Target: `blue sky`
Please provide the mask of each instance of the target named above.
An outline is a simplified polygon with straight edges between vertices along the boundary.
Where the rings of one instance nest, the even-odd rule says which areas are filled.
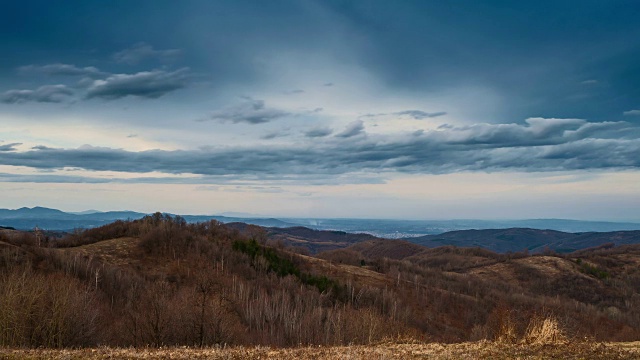
[[[640,21],[640,4],[634,1],[481,1],[137,1],[63,3],[28,1],[6,5],[0,23],[0,207],[49,206],[74,211],[123,209],[211,214],[230,211],[279,216],[404,218],[561,218],[640,221]]]

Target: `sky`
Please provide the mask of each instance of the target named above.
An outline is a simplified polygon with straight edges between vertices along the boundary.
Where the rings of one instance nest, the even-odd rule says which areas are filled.
[[[108,210],[162,211],[183,214],[217,214],[236,212],[263,216],[416,219],[504,219],[553,218],[640,222],[640,3],[636,1],[391,1],[240,0],[226,1],[103,1],[61,2],[24,0],[4,4],[0,24],[0,208],[43,206],[69,211]]]

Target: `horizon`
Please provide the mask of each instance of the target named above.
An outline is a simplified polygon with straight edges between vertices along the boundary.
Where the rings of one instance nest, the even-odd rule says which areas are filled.
[[[175,214],[242,212],[292,218],[412,219],[574,219],[580,221],[640,222],[640,31],[640,3],[618,2],[576,4],[565,0],[505,5],[495,1],[448,4],[436,1],[408,1],[400,4],[383,1],[210,1],[168,2],[86,1],[79,5],[36,1],[11,3],[0,16],[0,50],[4,55],[0,67],[0,208],[18,208],[30,203],[67,210],[129,208],[142,213],[156,208]]]
[[[353,217],[306,217],[284,216],[275,216],[267,214],[256,214],[229,212],[209,213],[174,213],[166,211],[139,211],[123,209],[117,210],[100,210],[92,209],[77,211],[70,211],[59,208],[55,208],[35,205],[31,207],[25,206],[17,208],[0,208],[0,210],[5,210],[14,211],[23,209],[32,210],[36,209],[55,210],[70,214],[88,214],[118,212],[130,212],[149,215],[158,212],[175,216],[202,216],[234,218],[245,219],[273,219],[280,220],[284,219],[299,220],[347,220],[396,221],[419,222],[427,222],[432,221],[437,222],[460,221],[502,222],[537,221],[556,221],[579,222],[612,223],[640,225],[640,220],[608,221],[610,220],[586,219],[550,218],[375,218]]]

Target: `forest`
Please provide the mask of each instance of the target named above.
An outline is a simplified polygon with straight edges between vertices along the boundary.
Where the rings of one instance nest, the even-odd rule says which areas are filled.
[[[526,341],[541,326],[555,326],[559,337],[603,341],[631,341],[640,339],[640,246],[604,246],[561,255],[550,251],[541,254],[515,253],[499,254],[477,248],[438,247],[427,248],[396,240],[363,241],[343,248],[313,255],[271,237],[265,228],[249,225],[241,231],[215,221],[191,224],[181,218],[157,213],[138,220],[121,221],[56,237],[41,233],[5,229],[0,232],[0,346],[35,348],[91,347],[101,345],[126,347],[263,345],[276,346],[372,344],[387,339],[408,339],[425,342],[459,342],[485,339],[512,342]]]

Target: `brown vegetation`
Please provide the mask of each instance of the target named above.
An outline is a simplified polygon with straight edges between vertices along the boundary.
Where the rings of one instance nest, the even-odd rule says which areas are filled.
[[[242,345],[283,346],[373,344],[385,339],[400,337],[432,342],[452,342],[489,340],[512,345],[568,344],[579,338],[600,341],[630,341],[640,339],[640,246],[604,248],[566,255],[497,254],[486,250],[449,247],[428,249],[401,241],[369,241],[310,257],[289,250],[286,243],[270,242],[265,229],[254,226],[239,231],[214,221],[190,225],[180,218],[156,214],[134,221],[120,221],[95,229],[75,232],[63,239],[37,244],[30,232],[0,237],[0,345],[6,347],[80,347],[100,345],[121,346],[185,346],[196,347]]]
[[[377,344],[327,347],[321,346],[289,348],[250,347],[214,348],[143,348],[139,349],[102,347],[93,349],[77,350],[0,350],[0,357],[13,360],[24,359],[63,359],[67,360],[94,359],[282,359],[286,360],[325,359],[491,359],[499,360],[504,359],[581,359],[606,360],[637,359],[640,355],[640,343],[611,343],[607,344],[597,343],[543,344],[508,344],[485,342],[447,344],[433,343],[408,343],[394,341]]]

